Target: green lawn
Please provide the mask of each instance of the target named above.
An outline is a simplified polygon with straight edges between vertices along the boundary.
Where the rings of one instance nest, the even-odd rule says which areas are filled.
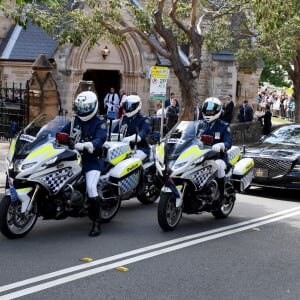
[[[282,119],[279,117],[272,117],[272,123],[288,124],[293,123],[287,120],[283,119]]]

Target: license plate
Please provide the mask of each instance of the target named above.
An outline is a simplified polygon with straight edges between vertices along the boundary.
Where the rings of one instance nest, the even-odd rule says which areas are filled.
[[[256,168],[255,171],[255,177],[268,177],[268,169]]]

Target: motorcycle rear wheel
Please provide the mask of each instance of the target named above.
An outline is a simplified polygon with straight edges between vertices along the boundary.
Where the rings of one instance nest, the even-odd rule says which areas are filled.
[[[107,223],[112,220],[117,213],[120,207],[121,201],[120,199],[116,199],[117,203],[111,206],[107,207],[102,207],[101,210],[101,218],[103,223]]]
[[[160,195],[160,199],[158,205],[158,214],[157,214],[159,226],[165,231],[170,231],[175,229],[175,228],[178,224],[182,216],[182,209],[181,207],[177,208],[176,205],[176,200],[174,196],[170,193],[163,193],[163,191]]]
[[[21,201],[17,200],[16,202],[11,202],[10,196],[4,196],[0,204],[0,230],[3,235],[10,239],[15,239],[24,237],[25,235],[29,233],[35,224],[37,220],[38,215],[37,208],[37,203],[33,201],[31,212],[26,216],[21,213]]]
[[[146,181],[144,185],[144,190],[142,194],[139,194],[136,196],[139,201],[143,204],[151,204],[155,202],[158,198],[161,190],[157,182],[154,179],[151,183],[147,180],[147,176],[145,179]]]
[[[213,211],[212,210],[212,214],[215,218],[219,219],[222,219],[228,217],[233,209],[235,202],[235,198],[233,197],[229,197],[225,203],[217,209]]]

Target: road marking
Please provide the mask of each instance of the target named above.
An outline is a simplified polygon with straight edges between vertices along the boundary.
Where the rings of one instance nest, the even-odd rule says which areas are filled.
[[[44,280],[48,280],[52,278],[88,268],[91,268],[91,269],[74,274],[44,283],[39,284],[7,294],[0,296],[1,300],[13,299],[30,294],[32,294],[46,289],[73,281],[119,267],[121,265],[126,265],[147,259],[170,252],[188,247],[208,241],[226,236],[264,225],[298,215],[300,214],[300,207],[290,209],[262,217],[215,229],[197,234],[191,235],[157,244],[141,248],[91,262],[87,265],[81,265],[46,274],[10,284],[6,285],[0,287],[0,293],[23,286],[39,282]],[[110,262],[116,260],[118,261],[96,268],[92,268],[91,267]],[[136,256],[127,259],[117,260],[134,255]],[[149,251],[156,250],[140,255],[137,254]],[[155,250],[164,247],[163,249]]]

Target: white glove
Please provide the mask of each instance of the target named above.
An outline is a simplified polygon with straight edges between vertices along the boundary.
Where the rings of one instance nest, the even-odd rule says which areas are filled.
[[[84,143],[76,143],[75,145],[75,149],[79,151],[83,151],[84,147]]]
[[[93,142],[85,142],[84,145],[84,149],[86,149],[89,153],[93,153],[94,151],[94,147],[92,143]]]
[[[123,139],[122,141],[126,143],[135,142],[136,136],[136,134],[130,136],[123,138]],[[137,136],[137,142],[140,142],[141,140],[141,138],[138,134]]]
[[[216,143],[218,144],[214,144],[212,147],[212,151],[213,150],[217,152],[225,151],[225,144],[223,143]]]

